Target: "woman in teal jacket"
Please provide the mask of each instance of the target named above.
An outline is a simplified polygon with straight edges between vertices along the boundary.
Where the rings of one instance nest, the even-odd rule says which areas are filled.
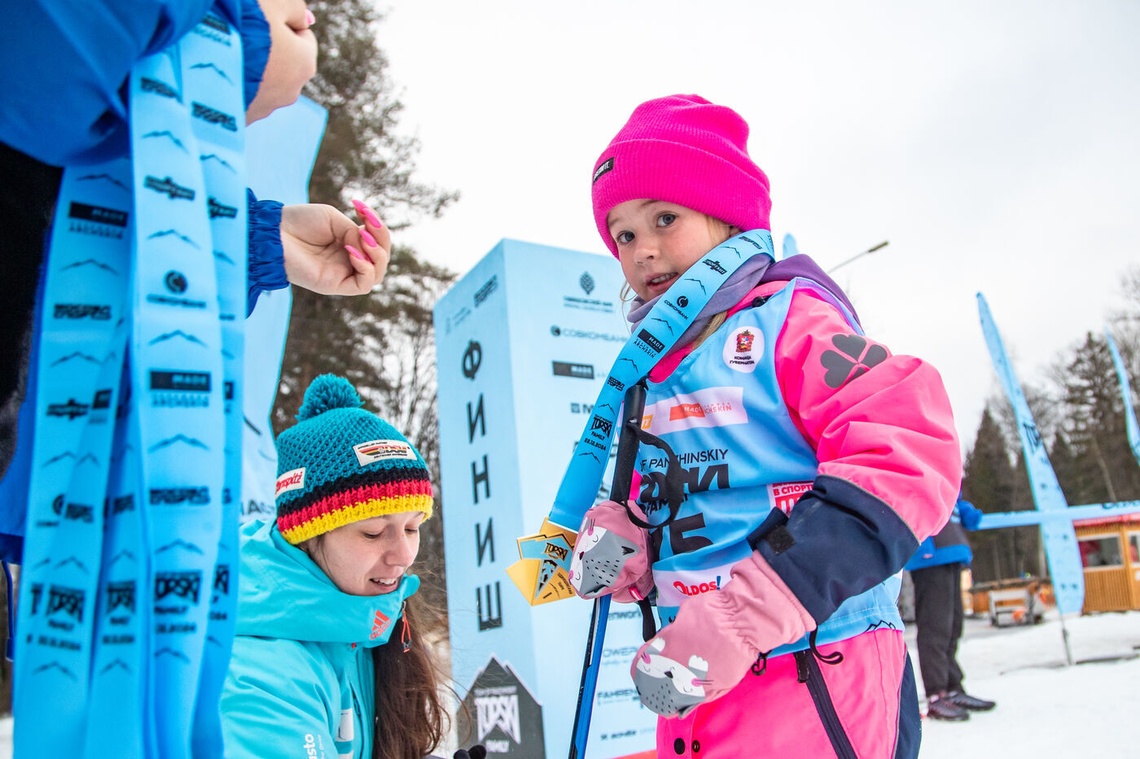
[[[420,640],[410,601],[420,580],[407,572],[418,552],[420,523],[431,515],[433,502],[429,471],[417,450],[392,426],[367,411],[353,386],[342,378],[322,374],[307,390],[296,424],[278,437],[277,519],[272,523],[250,523],[242,533],[237,637],[221,703],[227,758],[420,757],[430,754],[446,734],[447,715],[438,695],[437,670]]]

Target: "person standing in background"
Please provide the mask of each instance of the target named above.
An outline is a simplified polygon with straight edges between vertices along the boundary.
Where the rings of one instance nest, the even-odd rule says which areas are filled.
[[[972,554],[965,531],[978,528],[983,513],[959,495],[949,521],[941,531],[925,540],[905,568],[910,571],[914,586],[915,620],[920,671],[927,698],[927,717],[949,721],[966,721],[970,711],[987,711],[995,707],[995,702],[978,698],[965,693],[962,683],[964,675],[956,657],[958,642],[962,634],[964,614],[961,591],[961,573],[972,562]]]

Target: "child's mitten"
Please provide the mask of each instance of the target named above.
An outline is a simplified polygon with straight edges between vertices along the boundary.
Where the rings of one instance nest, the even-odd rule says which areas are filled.
[[[737,685],[762,656],[781,645],[795,641],[815,627],[815,622],[760,554],[754,553],[733,567],[730,580],[718,591],[703,594],[683,601],[675,620],[640,649],[630,670],[642,703],[657,714],[667,717],[682,716],[698,704],[716,699]]]
[[[627,602],[643,599],[653,585],[649,564],[645,531],[631,523],[623,505],[608,499],[587,511],[575,543],[568,575],[575,592],[583,598],[591,599],[612,593],[616,601]]]

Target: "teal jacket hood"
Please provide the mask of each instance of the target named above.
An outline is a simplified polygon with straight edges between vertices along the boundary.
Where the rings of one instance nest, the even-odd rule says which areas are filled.
[[[236,635],[241,635],[319,643],[341,643],[372,647],[386,643],[398,625],[404,601],[418,589],[420,581],[415,575],[405,575],[393,592],[375,596],[356,596],[342,593],[304,551],[290,544],[281,536],[274,523],[251,522],[242,528],[238,610]]]

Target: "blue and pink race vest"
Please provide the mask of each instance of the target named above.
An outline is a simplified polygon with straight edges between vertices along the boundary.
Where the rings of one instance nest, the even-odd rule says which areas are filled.
[[[775,369],[774,347],[796,289],[809,288],[844,314],[855,332],[862,333],[849,311],[827,291],[807,279],[795,279],[759,307],[746,308],[729,317],[723,326],[686,357],[664,381],[649,383],[642,428],[666,441],[675,453],[683,475],[685,497],[674,520],[650,531],[658,615],[662,626],[674,620],[679,606],[691,597],[719,590],[731,577],[732,567],[753,552],[746,538],[774,508],[790,512],[799,496],[810,488],[819,468],[815,453],[788,414]],[[903,629],[896,602],[900,580],[897,576],[845,601],[817,630],[817,646],[841,640],[884,626]],[[638,500],[653,524],[662,524],[669,514],[665,496],[667,455],[652,446],[642,445],[636,466],[642,480]],[[809,648],[807,636],[775,650],[773,656]]]

